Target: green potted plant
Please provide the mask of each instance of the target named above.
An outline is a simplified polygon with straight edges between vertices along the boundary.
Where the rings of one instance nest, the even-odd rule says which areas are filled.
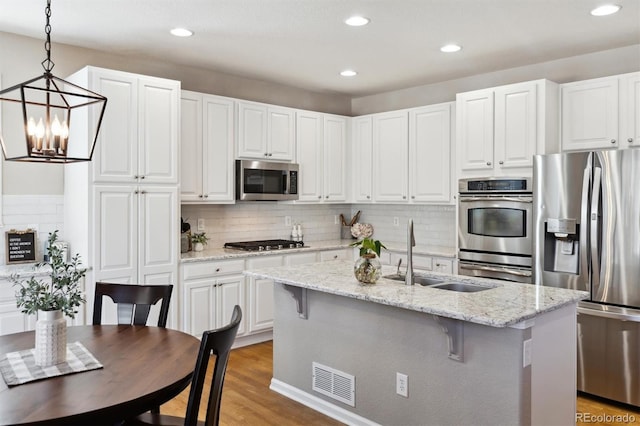
[[[65,315],[73,319],[78,312],[78,308],[85,300],[80,281],[85,275],[86,271],[80,268],[80,257],[78,253],[68,261],[64,258],[63,251],[56,243],[58,238],[57,230],[49,234],[47,250],[49,261],[36,264],[36,268],[50,267],[50,281],[39,279],[33,276],[26,280],[21,280],[19,275],[15,274],[11,275],[10,280],[18,289],[16,295],[16,304],[24,314],[37,314],[35,350],[35,360],[37,365],[48,366],[66,361],[66,324]]]
[[[202,251],[204,248],[204,244],[205,246],[208,242],[208,238],[204,232],[200,233],[196,233],[192,234],[191,239],[194,245],[194,250],[197,251]]]
[[[365,284],[374,284],[381,277],[381,265],[378,258],[380,255],[382,248],[387,248],[378,240],[366,237],[349,245],[356,247],[359,246],[360,248],[359,252],[360,256],[356,261],[354,267],[354,275],[359,282]]]

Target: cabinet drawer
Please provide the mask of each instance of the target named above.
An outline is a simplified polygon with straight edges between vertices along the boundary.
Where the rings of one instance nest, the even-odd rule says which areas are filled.
[[[320,251],[320,260],[322,261],[335,260],[339,259],[344,260],[352,260],[352,249],[342,249],[340,250],[336,250]]]
[[[434,271],[453,274],[453,260],[451,259],[435,258],[434,261]]]
[[[431,271],[433,268],[433,259],[431,256],[417,255],[414,254],[412,259],[413,263],[413,267],[415,271],[415,269]],[[406,267],[407,263],[407,258],[406,254],[392,253],[391,258],[391,265],[397,265],[400,258],[402,260],[401,269]]]
[[[244,269],[244,260],[231,260],[227,261],[222,261],[206,262],[187,264],[183,266],[183,277],[185,280],[202,278],[237,273],[242,273]]]

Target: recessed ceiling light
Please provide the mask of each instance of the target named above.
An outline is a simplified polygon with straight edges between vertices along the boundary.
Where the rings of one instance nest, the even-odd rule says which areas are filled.
[[[193,35],[193,32],[187,29],[183,28],[175,28],[170,30],[170,33],[175,36],[180,37],[189,37]]]
[[[345,70],[341,72],[340,75],[346,77],[352,77],[358,74],[356,73],[358,72],[351,70]]]
[[[369,23],[370,21],[369,19],[361,16],[353,16],[344,21],[346,24],[350,26],[363,26]]]
[[[596,16],[605,16],[613,14],[617,12],[621,9],[621,6],[612,4],[607,4],[598,7],[590,11],[591,15]]]
[[[440,49],[442,52],[449,53],[457,52],[461,50],[461,46],[454,44],[449,44],[442,46]]]

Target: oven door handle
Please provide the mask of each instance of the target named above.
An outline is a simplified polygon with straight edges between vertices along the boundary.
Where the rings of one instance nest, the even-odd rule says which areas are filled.
[[[459,264],[460,269],[475,270],[479,270],[495,272],[500,272],[516,276],[529,277],[533,276],[531,271],[523,271],[506,268],[495,267],[487,266],[473,265]]]
[[[474,197],[460,196],[459,198],[460,202],[466,202],[489,201],[507,201],[523,203],[527,203],[532,204],[532,197],[528,196],[524,197],[519,197],[507,196],[503,197],[495,196],[480,197],[478,196]]]

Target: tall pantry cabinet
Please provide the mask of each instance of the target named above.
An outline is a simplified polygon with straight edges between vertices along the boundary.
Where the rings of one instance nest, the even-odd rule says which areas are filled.
[[[95,285],[96,281],[132,284],[178,284],[179,220],[178,172],[179,168],[179,118],[180,82],[93,67],[85,67],[68,78],[68,80],[106,96],[108,100],[92,162],[65,165],[64,190],[65,238],[69,241],[71,253],[80,253],[83,265],[89,267],[86,280],[87,318],[91,318]],[[173,291],[169,325],[177,326],[177,290]],[[115,322],[115,307],[111,306],[103,316],[105,322]],[[91,129],[97,118],[93,111],[89,111],[85,118]],[[70,139],[88,137],[88,135],[70,135]]]

